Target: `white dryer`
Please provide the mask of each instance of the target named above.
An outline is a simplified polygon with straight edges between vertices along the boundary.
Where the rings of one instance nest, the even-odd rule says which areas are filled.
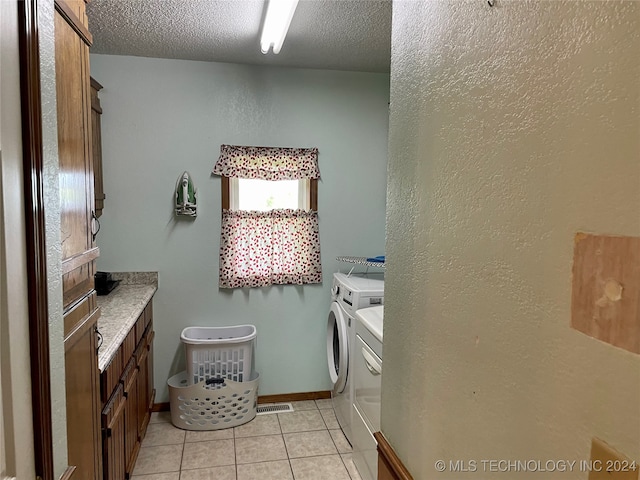
[[[356,312],[355,338],[354,347],[352,351],[353,363],[352,383],[353,387],[352,424],[353,442],[353,461],[359,473],[363,480],[374,480],[378,478],[377,462],[378,464],[377,444],[373,434],[380,431],[381,391],[382,378],[383,324],[384,315],[382,306],[362,309]]]
[[[333,385],[332,394],[333,405],[337,419],[347,439],[352,443],[352,416],[353,388],[349,372],[353,370],[353,359],[349,347],[355,343],[355,312],[360,309],[383,304],[384,296],[384,282],[382,274],[351,274],[335,273],[331,290],[332,300],[328,316],[327,333],[327,350],[329,373]]]

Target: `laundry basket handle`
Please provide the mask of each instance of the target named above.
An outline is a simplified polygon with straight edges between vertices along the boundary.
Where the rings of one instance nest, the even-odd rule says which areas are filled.
[[[222,384],[226,381],[225,380],[224,378],[208,378],[210,379],[206,379],[205,383],[208,385],[217,384]]]

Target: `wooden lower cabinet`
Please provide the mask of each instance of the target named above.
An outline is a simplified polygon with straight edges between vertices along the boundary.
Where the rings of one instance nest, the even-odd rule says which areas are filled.
[[[69,465],[75,466],[74,479],[99,479],[102,468],[100,450],[100,404],[98,375],[96,326],[100,310],[96,309],[91,311],[78,322],[65,338],[65,384],[66,394],[68,459]],[[66,317],[73,316],[77,308],[68,313]],[[82,301],[78,309],[84,306]]]
[[[104,480],[123,480],[131,478],[142,440],[146,432],[155,395],[152,382],[154,377],[148,373],[153,370],[151,350],[154,336],[150,302],[147,306],[102,374],[101,379],[102,399],[108,398],[102,410]]]

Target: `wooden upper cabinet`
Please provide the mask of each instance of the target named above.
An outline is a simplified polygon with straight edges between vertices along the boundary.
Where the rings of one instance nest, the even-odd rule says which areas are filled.
[[[103,187],[102,159],[101,136],[101,120],[102,110],[98,93],[103,87],[93,78],[90,79],[91,91],[92,149],[93,160],[95,209],[96,217],[100,217],[104,206],[105,195]]]
[[[91,139],[91,115],[89,71],[89,45],[86,35],[82,35],[82,26],[69,10],[67,2],[56,2],[55,31],[56,75],[60,193],[62,267],[63,275],[63,300],[65,311],[94,289],[95,259],[100,254],[94,242],[99,223],[95,219],[93,174],[93,161]]]

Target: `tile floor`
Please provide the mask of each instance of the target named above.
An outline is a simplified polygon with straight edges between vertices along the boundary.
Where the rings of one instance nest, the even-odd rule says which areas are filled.
[[[330,400],[292,402],[295,411],[291,413],[260,415],[247,424],[232,429],[198,432],[180,430],[171,424],[169,412],[153,413],[134,469],[132,480],[355,480],[361,480],[351,458],[351,447],[339,427]]]

